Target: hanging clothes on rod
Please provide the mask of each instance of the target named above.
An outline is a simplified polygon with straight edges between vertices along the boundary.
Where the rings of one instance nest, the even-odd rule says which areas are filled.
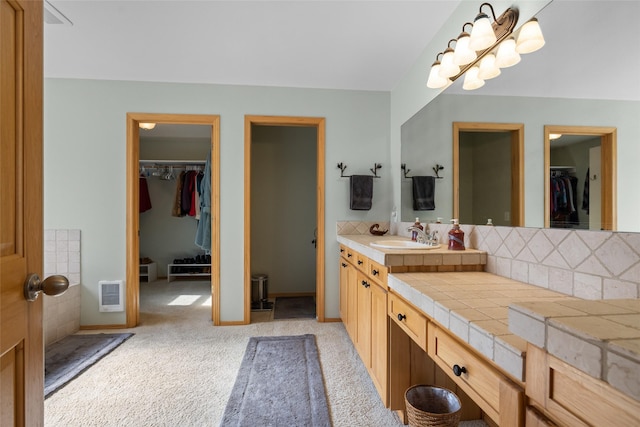
[[[195,244],[199,247],[206,251],[209,255],[211,251],[211,153],[209,153],[205,165],[204,171],[199,189],[200,207],[200,219],[198,222],[195,239]]]
[[[550,211],[551,227],[563,228],[576,226],[579,225],[578,204],[577,194],[578,192],[578,178],[573,175],[571,169],[561,168],[556,169],[552,168],[550,180]]]

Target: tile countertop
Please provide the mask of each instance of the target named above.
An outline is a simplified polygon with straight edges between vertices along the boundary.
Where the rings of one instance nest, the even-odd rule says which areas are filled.
[[[388,279],[389,288],[409,301],[442,326],[447,329],[505,371],[518,381],[524,381],[526,344],[525,340],[509,330],[509,305],[516,302],[533,301],[544,304],[551,302],[577,300],[573,297],[485,272],[439,272],[435,273],[409,273],[389,274]]]
[[[526,302],[518,302],[509,307],[509,326],[510,330],[538,347],[546,349],[549,353],[593,377],[605,381],[621,392],[640,401],[640,299],[606,300],[589,300],[571,299],[548,304],[534,301]]]
[[[444,265],[482,265],[486,264],[487,256],[485,251],[471,249],[467,249],[463,251],[454,251],[448,250],[446,244],[441,244],[440,248],[430,249],[388,249],[370,246],[371,243],[388,240],[409,240],[405,237],[393,235],[382,236],[363,235],[337,235],[338,242],[358,252],[372,260],[380,264],[392,267],[397,266],[408,266],[425,265],[429,266]]]

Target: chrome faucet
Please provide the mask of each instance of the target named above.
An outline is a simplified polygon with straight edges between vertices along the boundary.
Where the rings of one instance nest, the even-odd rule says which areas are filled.
[[[417,227],[412,225],[412,226],[408,227],[407,231],[412,232],[416,232],[417,234],[416,240],[418,243],[422,243],[426,245],[437,245],[437,231],[430,233],[426,233],[421,229]]]

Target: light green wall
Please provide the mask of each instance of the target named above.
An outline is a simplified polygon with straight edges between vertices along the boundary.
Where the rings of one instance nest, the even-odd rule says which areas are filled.
[[[326,244],[325,261],[325,317],[339,318],[338,245],[335,238],[335,223],[340,220],[376,221],[388,217],[391,209],[391,186],[389,160],[389,93],[377,92],[188,84],[56,79],[45,79],[44,105],[45,195],[44,200],[45,228],[76,228],[82,230],[82,296],[81,321],[83,325],[112,324],[125,323],[124,313],[98,313],[97,284],[99,280],[125,279],[126,266],[126,112],[216,114],[221,116],[221,168],[219,172],[221,185],[221,263],[221,321],[238,321],[243,319],[244,115],[309,116],[326,118],[325,240]],[[377,162],[383,165],[374,189],[374,202],[371,211],[349,211],[348,180],[339,177],[338,162],[347,163],[350,173],[365,173]]]

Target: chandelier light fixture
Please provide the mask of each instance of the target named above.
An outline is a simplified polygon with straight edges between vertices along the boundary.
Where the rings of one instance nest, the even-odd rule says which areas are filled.
[[[533,18],[522,26],[516,36],[513,31],[518,21],[519,13],[516,8],[509,8],[496,18],[493,8],[490,3],[482,3],[478,14],[473,23],[468,22],[463,25],[462,30],[457,39],[450,40],[444,52],[440,52],[436,57],[436,61],[432,64],[427,83],[427,87],[437,89],[445,87],[464,75],[463,89],[472,90],[483,86],[486,80],[496,77],[501,74],[500,69],[510,67],[517,64],[521,59],[520,54],[525,54],[533,52],[541,48],[545,43],[537,18]],[[486,6],[487,5],[493,18],[493,24],[488,15],[481,10]],[[464,29],[468,26],[472,26],[470,34]],[[450,47],[455,41],[455,48]]]

